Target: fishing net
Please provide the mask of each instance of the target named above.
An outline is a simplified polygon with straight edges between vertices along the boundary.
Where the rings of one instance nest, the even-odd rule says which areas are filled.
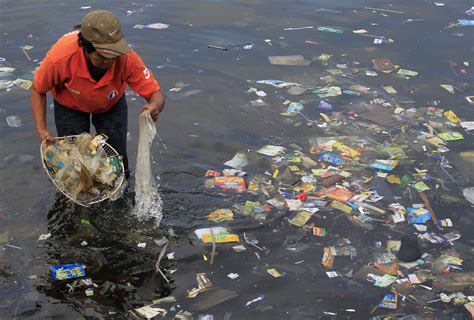
[[[135,175],[136,175],[135,200],[134,214],[141,220],[152,218],[155,219],[156,224],[160,223],[162,216],[162,200],[157,188],[157,185],[153,176],[151,168],[151,159],[150,148],[153,140],[156,134],[156,128],[149,111],[141,112],[139,119],[139,138],[137,159]]]

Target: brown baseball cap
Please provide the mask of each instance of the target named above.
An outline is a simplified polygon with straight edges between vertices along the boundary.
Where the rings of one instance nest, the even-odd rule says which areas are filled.
[[[117,16],[113,15],[111,12],[104,10],[95,10],[90,12],[83,18],[80,29],[81,33],[86,40],[90,41],[96,50],[102,55],[107,58],[114,58],[129,52],[131,49],[129,45],[125,40],[122,33],[120,21]]]

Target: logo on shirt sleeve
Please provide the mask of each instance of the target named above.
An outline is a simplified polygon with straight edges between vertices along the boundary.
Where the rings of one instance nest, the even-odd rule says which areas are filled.
[[[143,71],[145,78],[145,79],[149,79],[151,75],[150,76],[150,72],[149,69],[145,67],[144,71]]]
[[[108,100],[112,100],[113,99],[118,95],[118,91],[114,89],[114,90],[111,91],[108,95]]]

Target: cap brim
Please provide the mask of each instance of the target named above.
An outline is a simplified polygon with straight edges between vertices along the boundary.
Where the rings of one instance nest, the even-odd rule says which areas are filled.
[[[131,49],[129,45],[125,40],[123,37],[120,41],[110,44],[106,44],[92,43],[97,52],[98,52],[102,55],[107,58],[115,58],[124,54],[128,53]]]

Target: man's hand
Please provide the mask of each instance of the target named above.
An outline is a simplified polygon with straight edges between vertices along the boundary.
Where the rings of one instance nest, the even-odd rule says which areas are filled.
[[[43,141],[54,142],[54,138],[52,134],[47,130],[46,119],[46,94],[41,94],[36,91],[34,84],[33,85],[31,95],[31,108],[33,115],[37,132],[41,142]]]
[[[146,111],[144,110],[149,110],[152,118],[155,123],[157,120],[159,115],[163,109],[165,104],[164,95],[162,91],[161,90],[153,93],[147,104],[142,108],[141,112]]]
[[[38,130],[38,134],[41,141],[41,142],[46,140],[46,141],[50,142],[54,142],[55,140],[53,136],[47,129],[42,129],[44,130]]]
[[[161,111],[159,107],[154,104],[147,104],[142,108],[141,113],[145,111],[145,110],[149,110],[150,112],[150,114],[154,122],[156,122]]]

